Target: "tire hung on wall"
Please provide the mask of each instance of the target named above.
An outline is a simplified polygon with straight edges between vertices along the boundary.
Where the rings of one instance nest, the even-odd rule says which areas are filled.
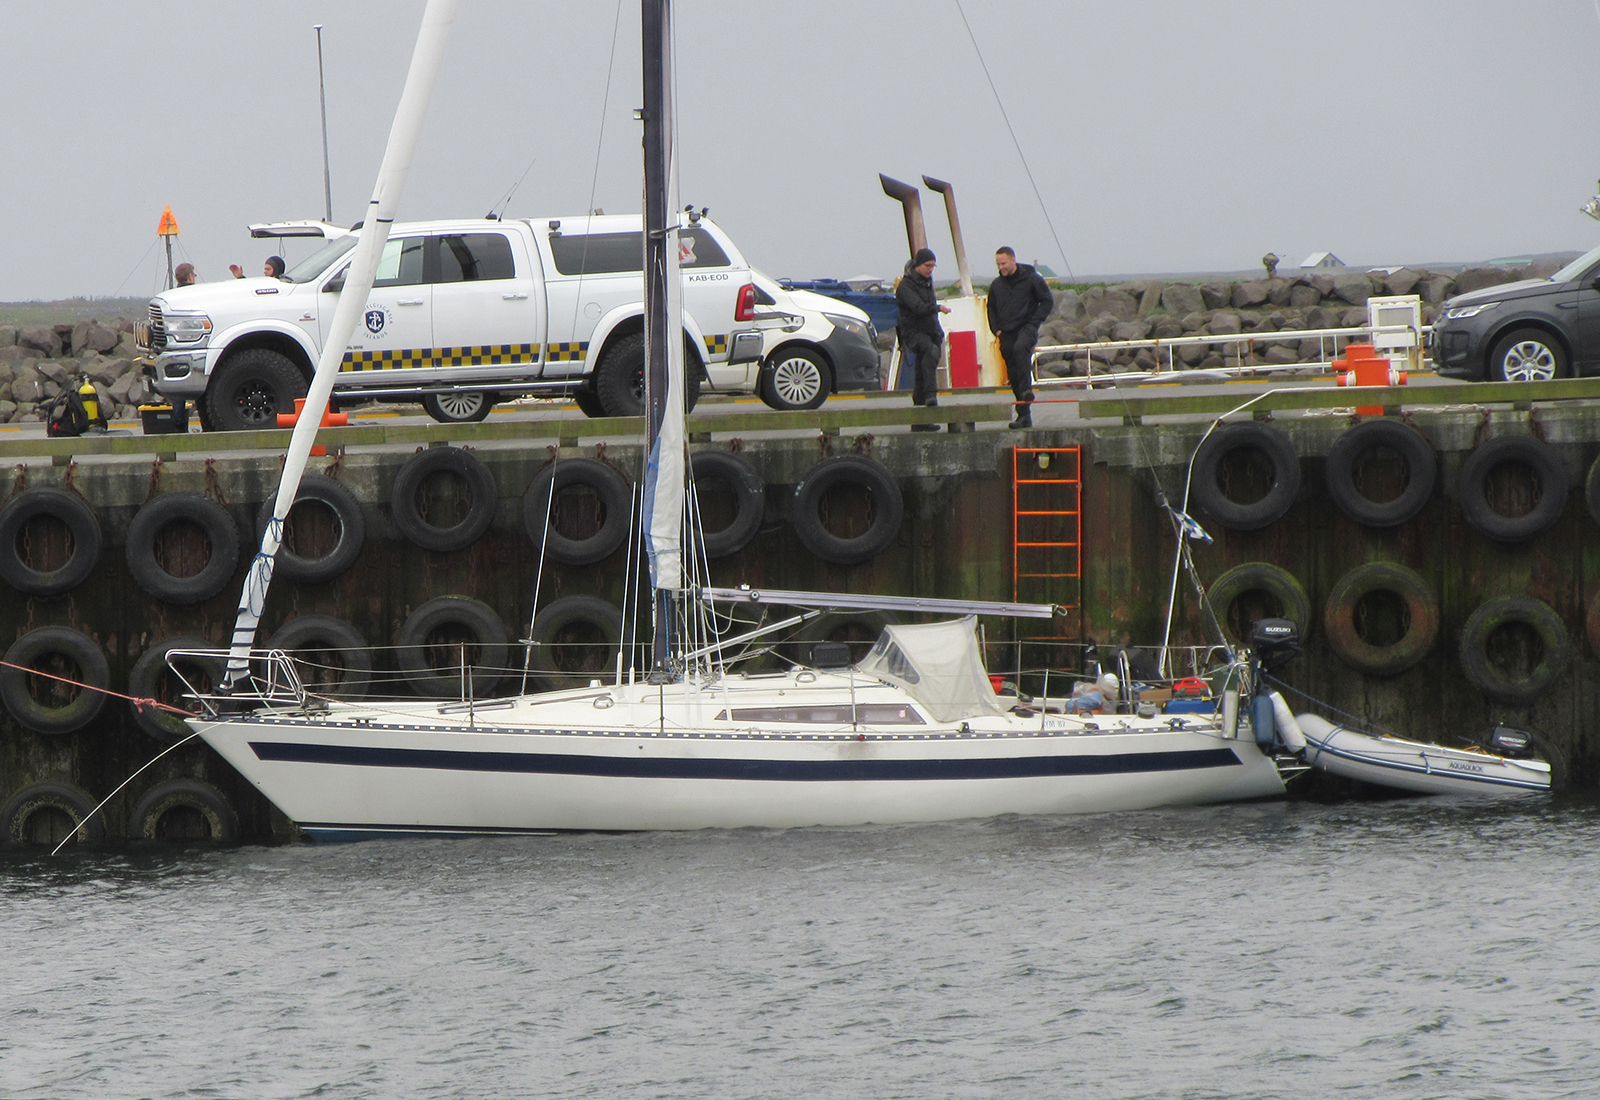
[[[186,636],[166,639],[146,649],[129,671],[128,694],[138,699],[151,699],[185,709],[196,705],[183,697],[186,692],[185,681],[196,691],[205,692],[223,681],[226,661],[220,657],[186,657],[173,659],[177,672],[169,668],[169,654],[176,650],[214,650],[218,647],[199,637]],[[150,706],[129,703],[135,722],[146,733],[164,743],[170,743],[187,736],[192,732],[181,715]]]
[[[38,845],[55,846],[71,835],[75,844],[97,844],[105,839],[105,825],[100,815],[92,812],[96,803],[85,791],[71,784],[48,781],[31,784],[14,793],[0,808],[0,843],[9,846]]]
[[[1278,566],[1264,562],[1247,562],[1227,570],[1209,587],[1208,596],[1219,625],[1233,644],[1241,644],[1244,640],[1231,624],[1234,604],[1248,594],[1264,595],[1269,599],[1263,615],[1257,617],[1281,617],[1295,621],[1303,637],[1310,629],[1311,607],[1303,586],[1292,574]]]
[[[1349,666],[1373,675],[1392,676],[1409,669],[1429,653],[1438,639],[1440,612],[1438,599],[1420,575],[1401,564],[1380,562],[1355,567],[1336,582],[1325,603],[1324,630],[1335,653]],[[1399,605],[1388,610],[1396,611],[1402,628],[1394,641],[1377,645],[1363,634],[1362,621],[1371,597],[1386,594]],[[1382,616],[1384,609],[1378,608],[1375,614]]]
[[[372,654],[366,639],[350,624],[333,616],[313,614],[298,616],[279,627],[268,640],[267,649],[281,649],[296,659],[296,671],[303,685],[315,695],[350,700],[363,697],[369,692],[372,676]]]
[[[365,522],[359,501],[347,487],[325,475],[306,474],[302,479],[285,526],[285,541],[276,554],[275,576],[295,582],[308,584],[330,582],[350,569],[360,554],[365,538]],[[295,515],[307,504],[324,506],[333,516],[330,546],[299,547],[290,544],[290,537],[302,521],[309,522],[309,517]],[[268,497],[258,512],[256,533],[259,540],[272,516],[274,497]]]
[[[61,734],[73,732],[93,721],[103,707],[109,682],[108,664],[98,645],[83,633],[67,627],[40,627],[28,632],[11,645],[5,656],[6,666],[0,668],[0,699],[18,722],[41,734]]]
[[[1503,703],[1524,704],[1533,702],[1565,673],[1572,657],[1573,646],[1560,616],[1544,602],[1532,597],[1508,596],[1487,600],[1469,617],[1462,631],[1459,652],[1461,667],[1468,680],[1490,698]],[[1516,625],[1525,626],[1536,636],[1542,652],[1523,676],[1510,675],[1493,660],[1489,650],[1501,628]]]
[[[221,505],[197,492],[175,492],[160,495],[139,508],[128,528],[125,556],[130,572],[143,591],[167,603],[190,606],[216,595],[231,579],[237,567],[240,550],[239,531],[233,519]],[[191,573],[169,572],[166,556],[158,551],[158,539],[179,524],[197,528],[206,546],[203,565]]]
[[[440,552],[460,550],[474,543],[489,527],[496,508],[496,486],[492,475],[484,463],[468,451],[458,447],[436,447],[421,451],[406,462],[397,475],[391,493],[391,515],[396,527],[407,540],[424,549]],[[454,522],[441,524],[428,514],[427,503],[420,499],[427,484],[438,475],[453,476],[466,486],[468,500],[464,514]]]
[[[1483,443],[1466,458],[1461,467],[1458,492],[1460,508],[1469,523],[1487,537],[1500,542],[1513,543],[1530,540],[1552,525],[1563,512],[1570,483],[1570,475],[1559,455],[1547,444],[1530,436],[1498,436]],[[1489,498],[1489,482],[1496,469],[1508,463],[1521,463],[1531,471],[1538,485],[1539,499],[1527,513],[1519,516],[1509,516],[1495,510]]]
[[[31,595],[56,595],[77,587],[92,573],[99,557],[102,541],[99,523],[89,506],[78,495],[59,489],[43,488],[24,491],[15,495],[0,508],[0,576],[17,591]],[[64,561],[52,568],[38,569],[25,558],[22,543],[28,539],[30,522],[42,518],[50,518],[64,526],[72,546]]]
[[[1328,453],[1325,468],[1325,480],[1329,494],[1344,513],[1365,526],[1384,528],[1400,526],[1416,516],[1427,503],[1437,482],[1438,460],[1432,446],[1420,432],[1397,420],[1375,419],[1363,422],[1340,436]],[[1406,468],[1406,484],[1398,496],[1388,501],[1375,501],[1364,494],[1359,484],[1359,464],[1363,455],[1379,447],[1387,447],[1398,453]]]
[[[1600,457],[1591,465],[1585,481],[1585,501],[1590,515],[1596,524],[1600,524]]]
[[[613,467],[593,458],[559,459],[538,471],[523,498],[523,519],[525,529],[536,547],[543,546],[545,554],[557,562],[572,565],[594,564],[612,555],[626,540],[630,523],[632,492],[629,484]],[[587,491],[594,500],[574,499],[569,490]],[[553,491],[557,496],[553,503],[550,498]]]
[[[887,548],[898,534],[903,517],[903,499],[896,479],[882,464],[866,456],[853,454],[827,458],[818,463],[796,487],[793,500],[792,521],[797,537],[817,557],[836,564],[851,565],[867,561]],[[868,523],[860,534],[838,535],[828,528],[823,513],[830,492],[838,487],[853,484],[862,489],[869,499]]]
[[[471,685],[475,698],[494,690],[507,670],[507,632],[498,615],[484,603],[465,597],[445,595],[418,606],[405,621],[399,633],[399,664],[414,692],[425,697],[460,698],[463,694],[460,655],[464,649]]]
[[[703,496],[706,488],[702,482],[715,482],[725,486],[732,497],[734,514],[730,522],[720,529],[703,531],[703,544],[706,557],[714,559],[729,556],[744,548],[756,535],[764,518],[765,494],[761,478],[748,463],[728,451],[696,451],[691,457],[690,464],[698,495]]]
[[[1195,503],[1224,527],[1239,531],[1257,530],[1268,526],[1286,514],[1294,503],[1300,487],[1300,468],[1292,443],[1284,434],[1261,422],[1250,421],[1223,425],[1201,444],[1195,460],[1192,491]],[[1271,482],[1269,490],[1257,501],[1240,503],[1228,496],[1221,482],[1225,460],[1237,452],[1253,452],[1265,461]]]
[[[886,626],[897,623],[899,619],[894,613],[878,610],[852,610],[826,613],[807,623],[796,632],[788,647],[791,658],[799,663],[809,663],[812,659],[812,650],[818,642],[837,642],[849,645],[853,661],[858,661],[865,657]]]
[[[239,839],[240,827],[237,813],[227,798],[212,785],[195,779],[177,779],[158,784],[145,793],[135,804],[130,814],[129,839],[150,841],[232,843]]]
[[[620,610],[608,601],[592,596],[568,596],[553,601],[535,615],[531,638],[534,643],[530,663],[550,690],[586,686],[591,679],[611,680],[616,654],[622,639],[623,618]]]

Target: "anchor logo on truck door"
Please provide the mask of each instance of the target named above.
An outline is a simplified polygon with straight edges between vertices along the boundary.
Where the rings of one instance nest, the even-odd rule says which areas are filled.
[[[365,326],[370,335],[374,337],[382,337],[387,330],[389,319],[389,310],[380,306],[369,306],[365,313]]]

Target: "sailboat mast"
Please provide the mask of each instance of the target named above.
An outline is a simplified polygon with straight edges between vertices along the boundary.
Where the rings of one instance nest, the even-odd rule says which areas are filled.
[[[645,518],[655,596],[653,678],[665,676],[671,666],[673,607],[682,590],[681,540],[685,467],[683,452],[683,352],[677,223],[672,24],[670,0],[641,0],[643,80],[644,220],[644,256],[646,453]]]

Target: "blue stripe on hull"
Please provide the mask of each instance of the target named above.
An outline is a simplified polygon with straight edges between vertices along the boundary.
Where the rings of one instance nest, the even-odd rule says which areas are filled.
[[[557,774],[623,778],[713,779],[794,782],[990,779],[1147,773],[1238,766],[1243,764],[1230,747],[1190,751],[1038,757],[836,761],[708,759],[642,760],[624,757],[569,754],[485,752],[326,745],[285,742],[249,742],[260,760],[367,767],[410,768],[497,773]]]
[[[1310,749],[1308,763],[1317,767],[1315,757],[1324,754],[1366,766],[1468,784],[1509,787],[1535,791],[1550,791],[1549,783],[1451,770],[1446,767],[1433,767],[1386,759],[1342,749],[1307,738]]]

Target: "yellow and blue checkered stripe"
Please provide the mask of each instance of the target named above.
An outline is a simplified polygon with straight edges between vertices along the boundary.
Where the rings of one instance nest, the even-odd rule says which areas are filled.
[[[393,349],[347,352],[340,368],[344,371],[379,370],[452,366],[507,365],[538,362],[541,357],[541,344],[512,344],[413,349]],[[551,361],[568,361],[582,359],[588,343],[581,342],[568,344],[550,344],[544,357]]]
[[[704,335],[703,339],[708,353],[713,356],[728,353],[728,333]]]

